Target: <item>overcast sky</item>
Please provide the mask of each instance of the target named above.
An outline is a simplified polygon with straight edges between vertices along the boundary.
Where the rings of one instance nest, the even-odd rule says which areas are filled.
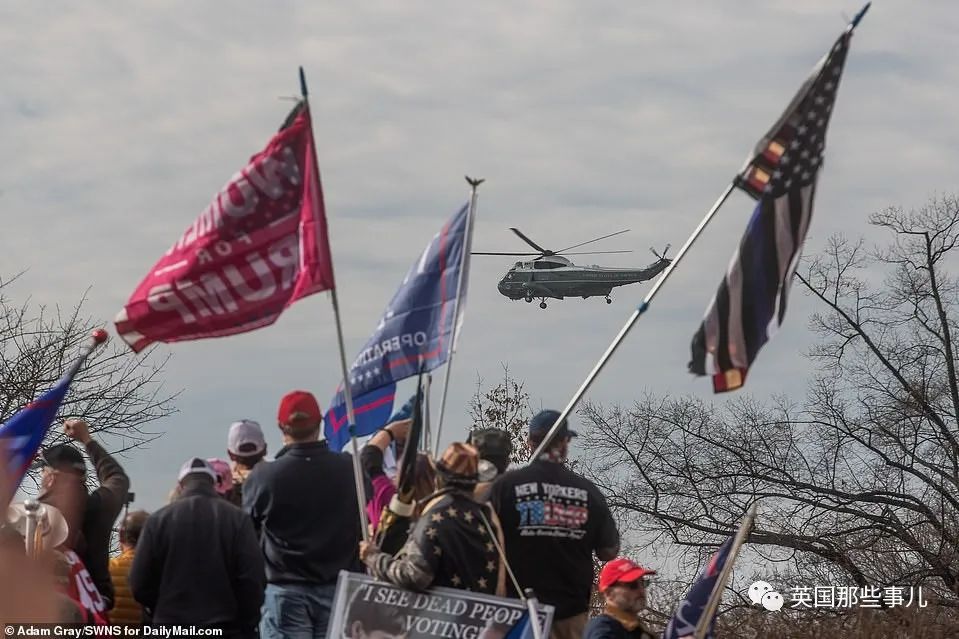
[[[297,66],[304,65],[309,83],[349,358],[362,346],[413,259],[469,194],[463,174],[487,178],[480,191],[473,249],[507,251],[526,248],[506,229],[515,225],[544,246],[558,248],[626,228],[633,230],[596,248],[635,250],[633,254],[577,257],[584,263],[644,266],[654,260],[647,247],[680,246],[859,5],[828,0],[703,3],[548,1],[536,2],[230,3],[170,2],[0,3],[3,90],[0,94],[0,205],[3,215],[3,276],[29,269],[9,292],[15,299],[70,306],[89,288],[87,312],[111,321],[145,273],[209,202],[212,196],[278,128],[298,91]],[[868,234],[867,214],[889,205],[920,206],[934,193],[951,191],[959,169],[959,69],[952,55],[959,18],[952,1],[878,1],[864,20],[853,41],[830,129],[807,254],[817,251],[831,233]],[[273,452],[281,446],[275,418],[278,399],[291,388],[311,389],[326,406],[339,376],[330,300],[322,293],[295,305],[273,326],[247,335],[160,347],[158,355],[172,354],[164,376],[169,391],[182,390],[176,415],[154,426],[164,437],[124,459],[142,508],[159,508],[187,456],[225,456],[227,425],[240,417],[261,421]],[[526,385],[537,406],[562,408],[649,287],[648,283],[615,290],[610,307],[601,299],[552,301],[548,310],[502,298],[495,288],[510,258],[476,257],[472,264],[468,309],[451,385],[445,441],[466,436],[465,408],[478,376],[495,383],[505,362]],[[597,401],[627,403],[645,391],[710,396],[710,383],[686,373],[691,338],[752,211],[751,200],[737,192],[681,265],[588,396]],[[756,395],[801,394],[810,368],[800,355],[812,340],[805,323],[815,303],[798,295],[783,329],[759,357],[745,390]]]

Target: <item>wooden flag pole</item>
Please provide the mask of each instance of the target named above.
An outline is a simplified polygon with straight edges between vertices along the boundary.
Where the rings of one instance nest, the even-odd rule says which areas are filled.
[[[736,182],[732,181],[717,200],[686,241],[673,260],[654,285],[617,335],[559,416],[542,441],[530,457],[530,461],[537,459],[547,447],[563,422],[566,420],[626,336],[638,320],[648,309],[649,305],[665,282],[726,200],[736,186]]]
[[[365,485],[355,433],[356,427],[355,415],[343,336],[341,319],[335,282],[335,273],[332,272],[333,262],[331,254],[331,269],[334,285],[330,290],[331,301],[334,315],[343,379],[342,388],[347,411],[348,425],[352,449],[352,457],[358,509],[361,526],[362,539],[368,543],[370,537],[366,506]],[[312,116],[310,120],[315,185],[320,186],[317,152],[312,129]],[[304,71],[301,65],[299,72],[302,98],[307,109],[309,109],[308,94]]]
[[[441,396],[438,420],[434,445],[434,457],[438,457],[440,448],[441,436],[444,420],[448,388],[451,375],[459,322],[460,299],[464,293],[462,289],[469,263],[469,257],[471,249],[472,233],[477,197],[477,188],[485,179],[474,179],[466,176],[466,180],[471,186],[470,200],[463,246],[463,253],[458,276],[456,296],[453,308],[453,322],[449,347],[450,351],[445,370],[443,388]]]
[[[732,567],[740,549],[752,528],[757,508],[757,502],[753,502],[738,530],[729,554],[708,601],[698,622],[694,635],[694,639],[705,639],[720,602],[727,581],[732,571]]]

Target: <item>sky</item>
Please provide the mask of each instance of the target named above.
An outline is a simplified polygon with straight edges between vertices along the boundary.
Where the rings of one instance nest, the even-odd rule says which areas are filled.
[[[87,292],[86,312],[108,325],[144,275],[226,182],[274,134],[298,93],[297,68],[306,68],[349,360],[365,342],[403,275],[441,225],[469,196],[464,174],[487,179],[479,191],[473,250],[506,251],[526,249],[507,229],[514,225],[545,247],[559,248],[627,228],[632,231],[595,246],[600,250],[633,249],[632,254],[576,257],[578,263],[644,267],[655,260],[647,247],[680,246],[859,6],[828,0],[703,3],[542,1],[309,3],[287,0],[270,3],[0,3],[3,90],[0,94],[0,189],[2,278],[27,269],[7,293],[15,300],[70,307]],[[832,234],[878,239],[866,217],[887,206],[918,207],[936,193],[950,192],[959,169],[959,128],[954,125],[959,69],[950,56],[959,22],[953,1],[877,1],[856,32],[834,111],[806,254],[815,254]],[[227,427],[235,419],[252,418],[263,424],[271,452],[281,446],[275,415],[280,396],[296,387],[311,390],[325,407],[339,379],[339,358],[329,298],[321,293],[296,304],[269,328],[234,337],[160,346],[155,357],[171,356],[162,376],[168,392],[179,392],[176,414],[152,426],[161,438],[122,457],[140,506],[152,511],[164,503],[181,463],[192,455],[225,457]],[[511,258],[474,257],[471,267],[466,317],[451,379],[443,443],[466,437],[466,406],[480,378],[489,386],[501,378],[503,365],[524,382],[535,407],[563,407],[649,288],[650,282],[614,290],[611,306],[600,298],[551,301],[548,309],[504,298],[495,289]],[[735,192],[662,290],[586,397],[597,402],[626,404],[647,392],[712,397],[709,381],[688,375],[689,344],[752,211],[751,199]],[[802,394],[812,366],[800,356],[814,340],[806,325],[815,300],[796,295],[784,328],[760,355],[744,391],[759,397]]]

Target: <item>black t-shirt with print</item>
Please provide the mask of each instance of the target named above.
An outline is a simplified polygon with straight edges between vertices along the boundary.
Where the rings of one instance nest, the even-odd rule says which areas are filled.
[[[555,606],[555,619],[564,619],[587,611],[593,576],[593,551],[618,546],[619,535],[605,499],[591,482],[555,462],[538,460],[525,467],[507,472],[493,483],[490,500],[501,521],[505,542],[506,555],[521,587],[532,588],[540,601]],[[510,593],[515,596],[513,585],[508,583]]]

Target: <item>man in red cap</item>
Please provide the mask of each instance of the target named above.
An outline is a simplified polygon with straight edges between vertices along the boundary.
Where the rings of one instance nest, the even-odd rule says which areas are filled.
[[[331,451],[326,441],[321,440],[323,414],[314,396],[309,392],[297,390],[283,396],[278,411],[278,423],[285,445],[276,453],[274,461],[257,464],[247,477],[242,490],[243,509],[250,514],[259,535],[266,566],[267,585],[260,627],[260,637],[325,637],[330,615],[337,577],[340,570],[362,571],[358,550],[361,532],[352,461],[348,454]]]
[[[639,566],[627,558],[617,558],[607,563],[600,572],[599,581],[599,589],[605,599],[605,611],[588,622],[582,639],[653,639],[653,635],[646,631],[642,625],[638,615],[646,606],[646,575],[656,575],[656,572]]]

